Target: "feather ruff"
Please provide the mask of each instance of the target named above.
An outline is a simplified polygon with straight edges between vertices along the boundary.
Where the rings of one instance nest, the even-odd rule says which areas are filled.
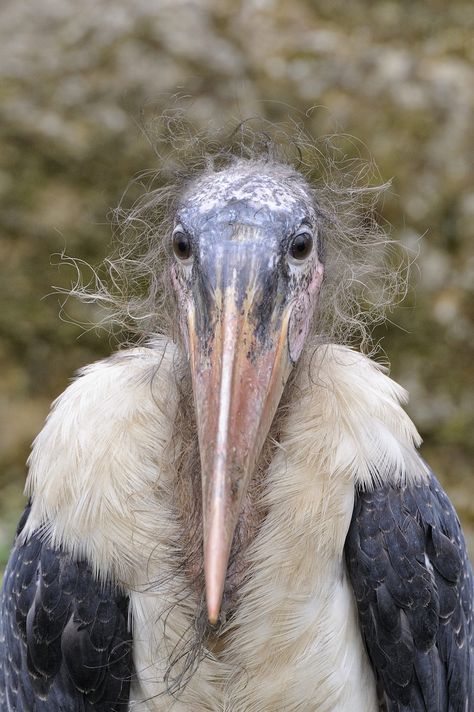
[[[129,593],[137,678],[132,687],[132,709],[156,712],[172,709],[178,712],[201,709],[240,712],[294,712],[302,710],[369,712],[377,710],[374,678],[361,641],[353,595],[346,577],[343,550],[353,508],[355,486],[368,490],[380,482],[422,481],[427,469],[416,451],[421,438],[401,406],[407,393],[389,378],[382,366],[343,346],[322,346],[299,364],[288,412],[282,416],[279,440],[267,472],[261,501],[267,514],[246,555],[247,572],[234,613],[219,631],[219,646],[201,646],[200,656],[191,655],[196,643],[196,613],[203,605],[174,561],[173,552],[179,534],[173,505],[173,486],[176,478],[174,448],[180,435],[174,428],[178,397],[176,378],[177,349],[163,338],[144,348],[125,351],[85,369],[54,404],[46,424],[33,445],[27,489],[33,505],[24,538],[36,531],[74,556],[87,558],[99,578],[112,580]],[[191,675],[175,700],[169,661],[176,661],[177,674],[191,660]]]

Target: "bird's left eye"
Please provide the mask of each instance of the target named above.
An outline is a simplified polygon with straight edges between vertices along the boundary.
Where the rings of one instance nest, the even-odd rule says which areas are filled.
[[[172,238],[173,251],[178,260],[185,262],[190,262],[192,255],[192,248],[191,241],[189,237],[179,225],[174,231]]]
[[[310,232],[304,231],[295,235],[291,241],[289,249],[289,254],[292,262],[303,262],[310,254],[313,247],[313,237]]]

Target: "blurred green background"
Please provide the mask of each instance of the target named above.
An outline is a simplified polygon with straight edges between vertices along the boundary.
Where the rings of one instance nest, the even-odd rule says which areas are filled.
[[[90,306],[68,304],[69,318],[59,319],[59,298],[51,294],[51,285],[68,286],[75,274],[58,264],[61,251],[96,264],[107,252],[111,234],[106,218],[109,208],[117,204],[128,181],[137,171],[158,166],[153,150],[134,118],[144,107],[158,113],[170,106],[170,98],[177,90],[192,97],[188,114],[199,130],[257,114],[278,122],[299,109],[307,131],[315,136],[334,131],[348,132],[362,141],[378,165],[383,180],[394,179],[382,208],[382,217],[393,225],[393,235],[419,256],[412,272],[410,294],[377,335],[392,364],[392,374],[412,393],[409,409],[425,440],[423,453],[435,468],[460,513],[472,550],[474,546],[474,504],[471,465],[474,450],[473,329],[474,256],[472,249],[474,214],[474,5],[471,0],[375,2],[367,0],[242,0],[201,1],[159,0],[42,0],[4,0],[0,12],[0,257],[2,266],[0,324],[0,568],[6,557],[21,506],[26,460],[32,438],[41,426],[51,400],[62,391],[76,368],[109,352],[113,345],[108,335],[84,330],[70,322],[89,322],[100,316]]]

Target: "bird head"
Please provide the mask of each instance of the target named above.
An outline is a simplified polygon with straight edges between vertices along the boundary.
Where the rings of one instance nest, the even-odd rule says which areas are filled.
[[[243,498],[291,371],[300,356],[308,334],[323,276],[317,211],[309,188],[302,177],[286,167],[240,161],[227,169],[201,176],[186,188],[178,209],[171,238],[173,255],[172,280],[177,297],[181,330],[190,365],[201,462],[204,536],[204,571],[208,617],[211,624],[218,620],[232,542]]]

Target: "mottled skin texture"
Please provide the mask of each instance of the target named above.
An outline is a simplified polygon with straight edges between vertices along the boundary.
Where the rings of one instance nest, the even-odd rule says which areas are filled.
[[[215,315],[212,311],[216,274],[209,266],[219,245],[234,240],[241,225],[254,229],[253,241],[265,247],[269,267],[268,288],[263,291],[260,314],[256,315],[257,328],[265,329],[265,319],[273,306],[271,293],[290,298],[299,293],[306,302],[304,290],[314,281],[307,265],[305,270],[288,268],[285,259],[291,237],[303,223],[317,234],[318,215],[308,186],[298,174],[280,166],[280,174],[272,174],[273,167],[265,175],[261,167],[243,161],[237,168],[203,177],[192,183],[184,195],[176,217],[176,224],[181,225],[191,240],[193,258],[189,265],[173,265],[172,275],[177,295],[183,336],[187,344],[185,313],[190,299],[196,304],[203,334],[212,333]],[[319,287],[322,275],[321,270],[319,283],[314,284],[313,293]],[[321,254],[320,241],[317,242],[317,254]],[[313,304],[306,303],[306,314]]]
[[[294,172],[284,171],[282,176],[256,172],[251,163],[244,174],[240,163],[240,171],[227,171],[202,178],[191,185],[177,213],[176,221],[191,239],[193,261],[186,265],[176,264],[171,268],[179,302],[185,340],[187,331],[183,316],[190,301],[195,305],[200,322],[198,328],[203,337],[213,333],[217,316],[215,308],[215,291],[218,286],[220,274],[216,273],[215,260],[216,251],[225,243],[236,248],[248,239],[247,248],[256,250],[261,256],[262,284],[258,310],[254,315],[256,337],[264,341],[276,304],[280,303],[280,311],[290,303],[295,303],[293,326],[295,346],[290,342],[290,350],[294,363],[299,358],[310,321],[310,316],[323,274],[321,258],[322,244],[318,231],[318,213],[307,184]],[[289,264],[287,259],[290,242],[299,229],[306,226],[314,236],[315,244],[313,255],[301,265]],[[240,299],[246,295],[244,282]]]

